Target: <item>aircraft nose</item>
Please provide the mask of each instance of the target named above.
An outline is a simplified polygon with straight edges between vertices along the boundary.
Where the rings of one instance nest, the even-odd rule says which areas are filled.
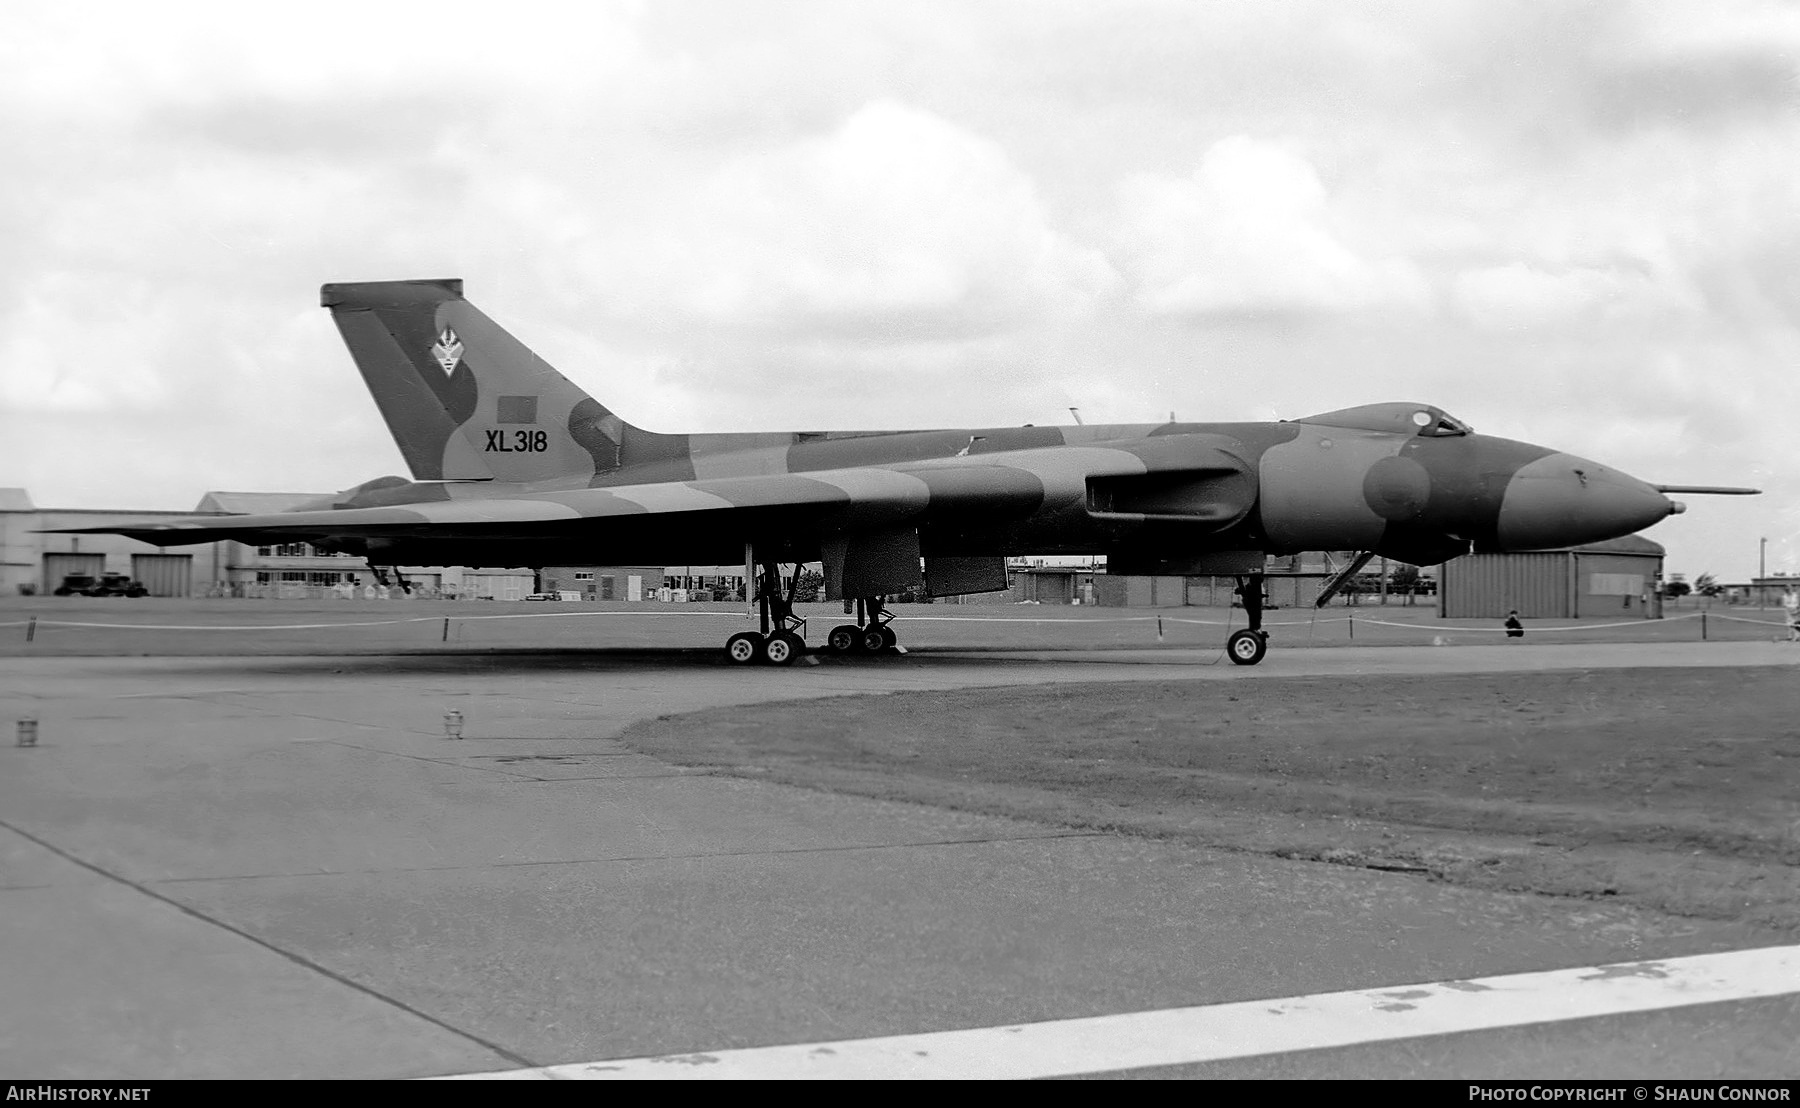
[[[1681,510],[1681,506],[1663,496],[1655,487],[1614,469],[1569,454],[1552,453],[1518,469],[1506,487],[1497,521],[1496,538],[1499,550],[1529,550],[1571,546],[1625,536],[1643,529]]]

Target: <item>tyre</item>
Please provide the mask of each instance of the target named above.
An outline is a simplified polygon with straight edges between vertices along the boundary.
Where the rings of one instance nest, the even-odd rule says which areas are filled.
[[[796,635],[790,632],[778,632],[771,635],[764,645],[764,656],[766,661],[774,665],[783,666],[792,664],[804,649],[804,642]]]
[[[870,626],[862,629],[857,643],[862,651],[868,653],[877,653],[887,648],[888,642],[884,627]]]
[[[1247,630],[1239,630],[1230,636],[1227,643],[1227,652],[1232,662],[1238,665],[1254,665],[1260,662],[1266,653],[1267,647],[1266,638],[1259,633]]]
[[[883,641],[883,648],[890,650],[896,646],[898,639],[897,634],[889,625],[882,625],[879,629],[882,635]]]
[[[827,649],[836,654],[847,654],[857,649],[861,628],[854,625],[840,625],[832,629],[826,640]]]
[[[732,664],[747,665],[756,662],[762,654],[764,644],[760,635],[748,632],[732,635],[725,645],[726,656]]]

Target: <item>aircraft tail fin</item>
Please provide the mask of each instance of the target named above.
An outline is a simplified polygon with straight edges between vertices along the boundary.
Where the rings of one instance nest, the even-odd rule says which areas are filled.
[[[676,436],[655,435],[627,425],[463,298],[461,279],[324,284],[320,294],[416,480],[492,480],[524,482],[604,474],[625,463],[627,439],[644,440],[641,446]]]

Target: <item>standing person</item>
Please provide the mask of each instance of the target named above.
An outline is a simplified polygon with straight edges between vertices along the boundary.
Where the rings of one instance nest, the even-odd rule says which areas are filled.
[[[1524,631],[1516,609],[1510,611],[1503,624],[1508,638],[1522,638]]]
[[[1800,592],[1790,588],[1784,595],[1783,605],[1786,619],[1788,625],[1790,642],[1800,642]]]

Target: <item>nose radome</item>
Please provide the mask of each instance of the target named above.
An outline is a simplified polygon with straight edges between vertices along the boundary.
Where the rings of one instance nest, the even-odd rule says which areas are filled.
[[[1625,536],[1648,527],[1681,509],[1650,485],[1612,468],[1568,454],[1554,453],[1523,466],[1508,483],[1497,520],[1497,547],[1502,550],[1526,550],[1565,547]]]

